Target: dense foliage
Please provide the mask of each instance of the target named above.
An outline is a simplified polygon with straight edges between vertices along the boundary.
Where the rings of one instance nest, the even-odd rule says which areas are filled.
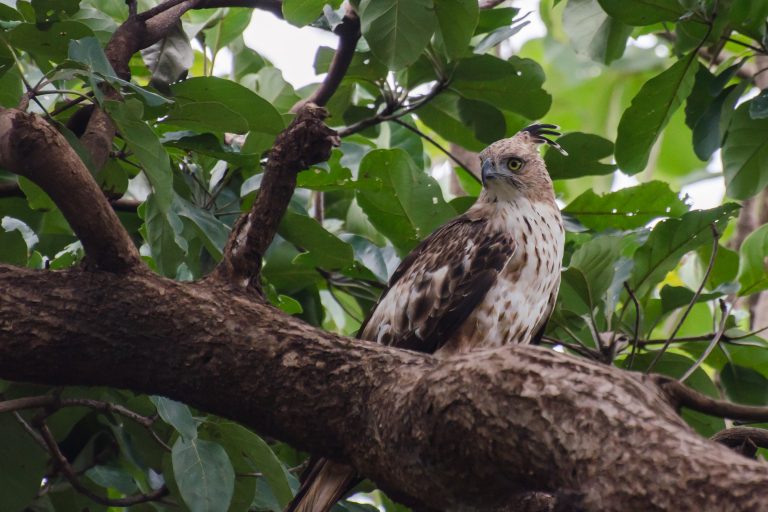
[[[559,124],[566,133],[558,140],[570,155],[548,151],[545,156],[568,227],[561,293],[545,339],[553,348],[634,370],[650,370],[680,378],[700,392],[752,405],[768,405],[768,346],[753,323],[749,300],[767,289],[768,225],[757,228],[741,243],[732,235],[739,202],[761,193],[768,181],[768,93],[757,90],[766,60],[768,2],[749,0],[544,0],[539,9],[547,32],[513,52],[508,38],[531,29],[529,13],[505,4],[478,6],[476,0],[362,0],[355,3],[362,35],[349,68],[326,107],[343,140],[329,161],[302,172],[291,205],[265,258],[262,279],[270,301],[282,310],[330,330],[352,336],[401,257],[440,224],[468,208],[481,188],[468,163],[445,153],[478,150],[538,119]],[[221,257],[231,225],[258,195],[265,154],[292,118],[291,107],[314,91],[315,85],[295,90],[270,61],[243,43],[252,8],[191,9],[167,37],[132,58],[130,82],[118,77],[102,50],[130,10],[123,0],[0,1],[0,106],[27,106],[56,125],[89,166],[81,141],[84,106],[93,103],[105,109],[119,130],[107,165],[92,171],[153,270],[183,282],[204,277]],[[117,389],[44,387],[0,381],[2,400],[53,395],[47,409],[0,413],[0,511],[96,511],[166,486],[171,494],[153,502],[134,505],[133,510],[280,511],[295,491],[305,454],[261,437],[241,426],[165,398],[141,396]],[[81,261],[83,249],[53,201],[32,182],[0,170],[0,261],[36,268],[64,269]],[[346,13],[339,0],[283,0],[282,13],[289,23],[335,30]],[[727,198],[711,209],[695,209],[680,189],[698,182],[724,182]],[[41,422],[74,468],[79,489],[51,458]],[[727,427],[723,419],[688,412],[685,418],[706,437]],[[315,72],[328,72],[335,49],[322,47],[316,53]],[[368,497],[387,511],[402,508],[375,491]],[[232,66],[226,76],[214,76],[214,62],[230,58]],[[636,179],[631,187],[615,190],[618,170]],[[105,97],[105,84],[121,91],[124,102]],[[351,510],[371,507],[347,501],[338,506]],[[161,2],[139,1],[139,13]]]

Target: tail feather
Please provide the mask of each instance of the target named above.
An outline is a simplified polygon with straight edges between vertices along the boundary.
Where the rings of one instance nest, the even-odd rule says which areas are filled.
[[[333,506],[340,499],[361,480],[352,467],[336,463],[326,459],[319,459],[314,461],[305,473],[306,476],[303,481],[298,493],[286,508],[284,512],[328,512]]]

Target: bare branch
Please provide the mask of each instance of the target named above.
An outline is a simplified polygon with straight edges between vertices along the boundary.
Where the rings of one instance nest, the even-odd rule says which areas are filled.
[[[339,144],[336,132],[326,126],[323,121],[328,114],[324,109],[312,104],[305,104],[289,127],[279,134],[269,154],[258,196],[250,212],[242,216],[234,226],[225,249],[223,260],[216,268],[210,277],[216,280],[226,282],[239,289],[258,292],[260,288],[259,277],[262,256],[273,239],[296,185],[296,176],[298,172],[329,158],[332,146]]]

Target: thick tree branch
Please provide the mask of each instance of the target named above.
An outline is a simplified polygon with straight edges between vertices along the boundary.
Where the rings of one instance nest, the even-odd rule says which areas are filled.
[[[279,134],[269,154],[258,196],[250,212],[239,219],[232,230],[221,262],[214,271],[211,278],[243,290],[256,291],[260,289],[259,277],[262,256],[272,241],[295,188],[297,173],[314,164],[327,160],[334,145],[338,145],[337,133],[325,125],[323,121],[328,114],[325,110],[313,104],[305,104],[289,127]]]
[[[11,109],[0,110],[0,166],[29,179],[45,190],[59,207],[86,250],[86,265],[92,268],[116,272],[125,272],[139,265],[139,256],[136,248],[100,189],[81,160],[63,136],[39,116]],[[89,215],[83,215],[83,205],[89,205]]]
[[[432,508],[499,508],[529,491],[568,496],[585,510],[758,510],[768,497],[768,469],[698,435],[685,425],[652,379],[532,346],[513,346],[444,359],[344,338],[318,330],[246,296],[205,283],[179,283],[146,273],[124,275],[85,271],[45,272],[0,266],[0,377],[51,384],[105,385],[164,395],[241,422],[265,434],[353,465],[398,498],[416,497]]]

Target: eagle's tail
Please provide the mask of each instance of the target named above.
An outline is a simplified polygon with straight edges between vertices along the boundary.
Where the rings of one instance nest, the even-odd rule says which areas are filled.
[[[311,462],[309,467],[306,471],[299,491],[292,501],[287,506],[284,512],[328,512],[333,506],[340,499],[361,480],[353,468],[322,458]]]

